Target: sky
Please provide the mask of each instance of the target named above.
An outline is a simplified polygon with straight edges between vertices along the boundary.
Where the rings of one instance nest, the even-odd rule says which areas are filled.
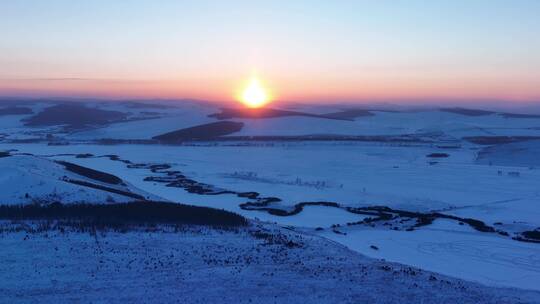
[[[190,98],[225,101],[234,100],[237,93],[250,78],[257,77],[276,100],[315,102],[411,101],[434,102],[448,100],[463,102],[493,100],[511,103],[540,102],[540,1],[534,0],[425,0],[321,1],[315,0],[233,1],[98,0],[24,0],[20,1],[0,1],[0,96],[59,96],[125,98]]]

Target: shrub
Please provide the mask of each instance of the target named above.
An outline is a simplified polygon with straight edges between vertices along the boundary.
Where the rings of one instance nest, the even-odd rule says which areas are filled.
[[[117,185],[124,183],[121,179],[111,174],[92,169],[64,161],[55,161],[59,164],[64,165],[65,169],[79,175],[92,179],[105,183]]]
[[[204,225],[220,227],[235,227],[248,225],[247,219],[237,214],[223,210],[165,202],[139,201],[140,202],[104,204],[70,204],[54,203],[46,205],[39,204],[19,205],[0,205],[0,219],[11,220],[48,220],[79,221],[91,226],[105,228],[116,228],[134,225],[172,224],[179,225]]]

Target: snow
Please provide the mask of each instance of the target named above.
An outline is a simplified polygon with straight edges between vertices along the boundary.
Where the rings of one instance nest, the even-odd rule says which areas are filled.
[[[540,118],[508,118],[498,114],[471,116],[436,110],[408,111],[395,112],[371,110],[372,116],[362,116],[351,121],[299,116],[253,119],[233,118],[229,120],[245,123],[244,128],[239,132],[231,134],[230,136],[289,136],[312,135],[380,135],[429,134],[448,139],[458,139],[468,136],[509,136],[513,135],[530,136],[540,136]],[[218,121],[207,116],[217,113],[221,110],[215,105],[192,102],[174,103],[171,108],[160,108],[159,102],[155,107],[141,108],[133,107],[128,103],[92,103],[88,106],[109,110],[120,111],[129,114],[130,121],[117,122],[110,125],[77,132],[66,137],[72,140],[92,140],[105,138],[122,139],[148,139],[161,134],[198,125]],[[27,116],[16,118],[8,116],[0,117],[0,126],[8,130],[12,138],[23,138],[28,129],[23,127],[19,120]],[[336,112],[340,111],[339,107],[308,107],[304,106],[292,107],[283,106],[282,110],[296,110],[320,114]],[[36,112],[43,108],[44,104],[36,104],[31,106]],[[49,131],[55,129],[48,127],[34,130]]]
[[[360,126],[351,121],[324,119],[325,118],[302,117],[277,117],[279,118],[257,119],[234,119],[234,121],[239,121],[245,124],[242,130],[229,136],[277,136],[275,135],[284,136],[307,135],[360,135],[363,129]]]
[[[207,115],[217,112],[217,110],[213,108],[208,109],[196,107],[190,107],[187,109],[183,108],[177,109],[171,109],[165,112],[166,116],[153,119],[145,119],[126,122],[115,123],[105,127],[74,133],[68,137],[72,139],[101,139],[105,138],[122,139],[150,139],[155,136],[169,132],[202,124],[210,123],[216,120],[208,117]],[[149,110],[154,111],[154,109]]]
[[[105,191],[87,187],[83,187],[67,182],[66,179],[72,179],[91,183],[102,186],[135,193],[148,197],[158,198],[157,197],[129,185],[123,186],[115,186],[81,176],[66,170],[63,166],[50,160],[38,157],[23,155],[17,155],[13,156],[0,158],[0,190],[0,201],[4,204],[16,204],[46,201],[61,201],[65,203],[79,202],[96,203],[103,203],[107,201],[125,202],[134,200],[132,198]]]
[[[370,111],[376,115],[358,117],[353,121],[333,120],[329,119],[306,117],[285,117],[262,119],[233,119],[245,123],[243,130],[230,136],[243,135],[247,136],[264,135],[279,135],[283,136],[324,134],[341,135],[391,135],[439,133],[458,139],[467,136],[492,136],[499,135],[503,136],[516,135],[540,136],[540,129],[533,129],[540,126],[540,119],[505,118],[496,114],[481,116],[470,116],[440,111],[394,112]]]
[[[538,156],[540,152],[540,140],[530,140],[532,141],[519,142],[501,145],[497,145],[484,148],[481,152],[478,158],[478,163],[483,164],[490,164],[502,166],[521,167],[536,167],[540,166],[540,159]]]
[[[350,206],[380,205],[417,210],[443,210],[456,207],[480,205],[510,199],[536,199],[538,192],[537,188],[540,171],[527,169],[519,178],[497,175],[498,167],[474,164],[474,151],[461,150],[449,152],[452,156],[436,165],[429,165],[425,156],[437,149],[426,146],[414,146],[408,147],[384,145],[357,144],[353,145],[327,144],[309,144],[248,147],[214,146],[205,147],[175,146],[91,146],[85,145],[61,147],[43,146],[19,145],[15,147],[39,154],[74,153],[118,154],[125,159],[140,163],[151,163],[158,161],[174,164],[172,169],[182,171],[190,178],[226,189],[238,191],[258,191],[264,196],[276,196],[284,199],[286,205],[302,201],[337,201]],[[123,178],[143,189],[151,183],[140,181],[150,173],[141,169],[127,169],[123,164],[113,162],[105,158],[95,159],[76,159],[68,156],[67,160],[105,171],[112,170]],[[235,172],[257,172],[257,178],[250,179],[234,177]],[[327,183],[324,188],[311,186],[319,181]],[[298,178],[302,183],[295,183]]]
[[[538,244],[526,243],[518,243],[514,241],[501,238],[493,234],[481,234],[459,225],[448,222],[444,225],[436,224],[412,232],[388,230],[384,231],[372,229],[342,229],[348,235],[342,235],[329,232],[322,233],[322,235],[345,245],[352,249],[368,256],[420,267],[424,269],[467,280],[474,281],[493,286],[506,286],[529,289],[540,290],[540,260]],[[376,245],[380,250],[372,250],[369,245]]]
[[[321,238],[266,226],[229,231],[210,230],[203,227],[173,232],[167,230],[150,232],[143,229],[122,233],[102,231],[95,235],[67,231],[62,233],[53,231],[45,233],[7,232],[0,233],[0,243],[4,246],[0,253],[0,272],[3,276],[0,285],[0,302],[19,303],[32,302],[38,299],[42,303],[91,302],[124,303],[129,302],[252,303],[355,303],[362,301],[369,303],[393,303],[405,301],[409,303],[539,303],[540,293],[511,289],[494,289],[397,264],[373,260]],[[281,235],[302,247],[289,248],[283,243],[270,243],[254,237],[249,231],[263,231]]]
[[[333,201],[352,206],[386,205],[407,210],[432,210],[485,221],[489,226],[501,221],[501,227],[509,231],[523,231],[540,226],[538,211],[538,191],[539,171],[527,169],[521,177],[499,176],[497,170],[519,170],[515,167],[501,167],[476,164],[475,151],[467,148],[449,151],[450,157],[433,166],[426,164],[426,154],[435,150],[429,145],[400,146],[376,144],[320,143],[290,143],[282,145],[276,144],[268,146],[158,146],[136,145],[98,146],[88,145],[52,146],[21,144],[8,147],[43,155],[61,153],[117,154],[122,158],[138,163],[169,163],[173,165],[172,170],[180,170],[190,178],[226,189],[238,191],[258,191],[263,196],[277,196],[285,201],[276,204],[287,206],[303,201]],[[345,235],[339,235],[329,230],[323,231],[324,235],[363,254],[420,267],[452,276],[491,285],[538,289],[530,280],[540,275],[540,269],[503,265],[496,259],[476,258],[469,254],[463,254],[458,250],[450,250],[443,255],[418,250],[419,245],[436,242],[440,248],[463,241],[467,244],[489,244],[495,248],[504,247],[499,254],[508,255],[515,251],[519,259],[534,258],[538,253],[538,245],[521,243],[495,234],[490,235],[453,223],[440,227],[440,219],[433,225],[411,232],[385,230],[381,228],[362,230],[339,228]],[[247,200],[231,195],[203,196],[189,193],[180,188],[166,187],[162,184],[142,180],[153,173],[145,169],[129,169],[125,164],[104,158],[75,158],[71,156],[54,157],[114,174],[140,189],[172,201],[230,210],[249,217],[289,226],[310,229],[357,221],[363,218],[340,209],[318,206],[307,206],[303,212],[290,217],[274,216],[264,212],[243,210],[238,206]],[[326,181],[326,187],[308,186],[317,181]],[[382,250],[376,251],[369,248],[370,243],[376,244]],[[469,271],[457,265],[462,262]],[[253,172],[257,174],[243,174],[237,172]],[[295,183],[298,177],[303,183]]]
[[[61,177],[66,176],[97,183],[67,171],[51,160],[64,160],[116,175],[125,181],[129,190],[151,198],[230,210],[251,218],[293,228],[306,234],[315,234],[331,240],[317,250],[324,256],[337,249],[344,257],[361,258],[357,253],[417,267],[458,278],[498,287],[511,287],[540,290],[539,244],[519,242],[495,233],[483,233],[453,221],[438,219],[431,225],[412,231],[393,231],[384,227],[342,226],[366,218],[337,208],[307,205],[302,212],[292,216],[275,216],[262,211],[243,210],[239,205],[250,200],[231,194],[210,196],[190,193],[181,188],[167,187],[162,183],[143,181],[147,177],[160,175],[147,169],[128,168],[124,163],[104,158],[77,158],[70,154],[92,153],[97,156],[113,154],[135,163],[154,164],[166,163],[189,178],[223,189],[241,192],[256,191],[263,197],[277,197],[283,200],[272,205],[287,209],[300,202],[336,202],[342,205],[355,207],[381,205],[409,211],[438,212],[480,220],[491,226],[515,233],[540,227],[540,172],[538,160],[540,140],[484,147],[461,140],[463,136],[540,135],[540,119],[505,118],[500,115],[468,116],[440,111],[392,112],[373,111],[374,115],[346,121],[306,117],[287,117],[263,119],[230,119],[245,122],[244,130],[231,135],[299,135],[322,134],[355,135],[392,135],[415,134],[431,138],[435,143],[336,142],[199,142],[176,146],[152,145],[97,145],[88,140],[101,138],[146,139],[163,133],[212,121],[207,115],[218,111],[215,107],[188,105],[168,110],[159,110],[161,118],[125,122],[69,134],[68,139],[78,143],[66,146],[52,146],[9,142],[9,138],[22,138],[39,136],[54,129],[29,129],[15,117],[0,117],[1,133],[9,133],[10,137],[0,143],[0,151],[14,149],[39,156],[13,156],[0,159],[0,199],[6,203],[28,203],[35,198],[60,197],[66,202],[104,202],[109,194],[118,202],[127,198],[90,188],[86,189],[63,181]],[[173,247],[192,246],[197,250],[196,237],[190,238],[192,243],[179,243],[170,234],[158,235],[132,233],[124,237],[115,235],[109,243],[126,244],[136,238],[162,240]],[[51,241],[37,237],[34,244],[39,249],[55,244],[86,245],[78,254],[82,256],[95,245],[83,235],[61,236]],[[183,287],[190,288],[206,280],[215,287],[232,277],[227,267],[206,273]],[[175,273],[169,269],[164,275],[140,268],[135,268],[127,276],[135,276],[135,270],[144,272],[150,279],[135,286],[155,287]],[[251,281],[283,289],[290,281],[264,277],[266,281],[252,275],[263,268],[255,268],[237,278]],[[112,290],[115,281],[95,287],[85,285],[80,277],[75,286],[88,292],[88,301],[95,300],[98,288]],[[292,274],[285,263],[280,273],[284,277],[306,282],[315,288],[323,288],[322,283]],[[231,242],[246,250],[253,250],[234,236],[216,242],[224,246]],[[16,242],[19,235],[12,234],[1,241],[17,243],[13,250],[31,250]],[[43,281],[26,291],[54,288],[50,281]],[[138,112],[123,105],[107,105],[108,109]],[[119,275],[100,268],[103,281],[109,275],[118,279]],[[437,148],[451,138],[456,149]],[[428,158],[430,153],[449,153],[448,158]],[[138,248],[127,246],[134,256],[144,255]],[[326,108],[306,109],[307,113],[325,113]],[[43,262],[54,270],[55,263],[45,258]],[[74,264],[70,264],[71,278],[76,278]],[[299,299],[293,293],[285,297],[293,302]],[[313,261],[313,268],[321,261],[306,253]],[[83,272],[99,265],[91,262]],[[188,261],[183,267],[200,267]],[[228,287],[236,285],[254,289],[234,281]],[[109,252],[117,252],[118,247],[108,247]],[[105,256],[117,262],[114,253]],[[519,177],[511,176],[508,172],[519,172]],[[339,264],[337,269],[350,269],[345,265]],[[489,288],[489,294],[498,294],[495,290]],[[343,227],[329,228],[337,223]],[[343,291],[343,298],[351,294]],[[73,291],[67,292],[76,298]]]

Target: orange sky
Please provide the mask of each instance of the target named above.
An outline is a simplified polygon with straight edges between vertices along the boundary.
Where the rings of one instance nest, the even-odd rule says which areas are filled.
[[[396,77],[391,79],[380,79],[372,77],[357,77],[353,80],[334,78],[300,80],[274,78],[270,81],[258,75],[265,87],[277,101],[302,101],[337,102],[391,100],[425,100],[452,99],[458,101],[494,99],[526,102],[540,100],[536,95],[535,81],[514,81],[510,79],[487,78],[475,79],[441,79]],[[217,101],[234,101],[250,76],[246,76],[242,79],[229,80],[225,79],[142,80],[44,79],[18,80],[8,80],[0,81],[0,89],[5,95],[48,96],[66,96],[75,97],[79,96],[113,98],[162,98],[166,99],[189,98]],[[497,85],[504,81],[504,86]]]
[[[240,87],[254,75],[262,81],[277,101],[359,102],[383,100],[421,100],[425,102],[449,99],[463,101],[495,99],[511,102],[540,102],[540,1],[519,0],[510,2],[502,0],[478,1],[461,0],[449,1],[342,1],[303,0],[282,2],[278,1],[177,1],[163,0],[157,5],[151,1],[78,1],[58,0],[51,2],[28,0],[31,4],[14,1],[3,2],[0,18],[0,96],[76,96],[118,98],[188,98],[221,101],[233,101]]]

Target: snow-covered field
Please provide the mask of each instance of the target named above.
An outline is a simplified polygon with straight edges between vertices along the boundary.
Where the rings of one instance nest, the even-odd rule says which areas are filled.
[[[481,234],[467,227],[460,226],[454,223],[437,223],[445,220],[436,220],[435,224],[410,233],[398,231],[373,229],[347,229],[343,230],[348,235],[340,235],[330,232],[321,234],[367,256],[394,261],[471,281],[479,282],[492,286],[509,286],[520,288],[539,290],[538,283],[540,279],[540,260],[538,244],[509,241],[494,235]],[[372,244],[377,246],[380,250],[373,250],[368,246]]]
[[[98,183],[67,171],[55,161],[66,161],[117,176],[126,183],[119,188],[150,198],[229,210],[253,219],[295,228],[300,234],[326,238],[325,246],[316,248],[326,255],[365,256],[410,265],[457,278],[492,286],[540,290],[540,244],[515,240],[523,232],[540,228],[540,170],[538,161],[539,139],[504,144],[478,145],[463,138],[471,136],[540,136],[540,118],[507,116],[503,113],[483,113],[479,115],[466,115],[450,111],[432,110],[401,112],[370,111],[374,115],[345,120],[300,116],[268,118],[232,118],[228,120],[245,123],[242,130],[227,136],[380,135],[411,136],[412,141],[321,141],[259,140],[191,142],[180,145],[134,144],[98,145],[93,139],[148,139],[167,132],[216,121],[207,115],[219,112],[216,106],[191,104],[161,109],[146,109],[107,104],[95,106],[108,110],[129,111],[132,119],[76,130],[58,130],[59,126],[28,127],[12,116],[0,117],[1,133],[8,133],[0,143],[0,151],[14,150],[9,157],[0,158],[0,183],[2,200],[12,202],[31,202],[34,196],[45,197],[51,193],[62,192],[66,202],[86,201],[105,202],[111,194],[94,188],[81,189],[65,182],[64,177]],[[417,218],[404,216],[385,221],[368,222],[371,216],[352,212],[350,208],[363,208],[382,205],[395,210],[426,214],[439,213],[460,219],[437,219],[423,226],[414,226]],[[291,213],[300,203],[327,203],[307,206],[286,216],[262,210],[251,210],[242,204],[272,197],[280,199],[264,206]],[[229,191],[223,194],[203,195],[178,184],[185,178],[210,187],[214,192]],[[354,301],[355,288],[345,284],[341,298],[329,299],[335,302]],[[91,242],[83,236],[57,236],[53,242],[65,243]],[[462,220],[475,219],[492,228],[494,232],[480,231]],[[335,109],[305,107],[302,112],[322,114],[339,111]],[[327,283],[295,275],[316,290]],[[142,239],[159,237],[177,247],[170,234],[143,235]],[[264,286],[279,289],[289,281],[273,279]],[[215,272],[205,272],[206,277],[199,277],[182,286],[189,288]],[[97,288],[77,285],[89,293],[87,300],[92,300]],[[213,285],[219,286],[227,275],[220,269]],[[38,237],[33,241],[37,249],[46,246],[48,240]],[[120,244],[135,237],[112,236]],[[4,237],[2,242],[16,242],[18,235]],[[238,193],[257,192],[258,198],[249,198]],[[165,279],[157,274],[143,284]],[[35,143],[16,141],[25,138],[40,139]],[[167,165],[167,169],[152,170],[151,165]],[[286,298],[297,301],[296,294],[286,294]],[[128,253],[138,255],[135,244]],[[126,201],[121,197],[113,196],[113,201]],[[285,266],[280,274],[289,277]],[[243,279],[258,281],[250,275]],[[336,244],[343,244],[355,254]],[[178,185],[167,185],[173,179]],[[336,269],[349,269],[341,264]],[[172,295],[182,298],[175,290]],[[116,259],[112,253],[107,258]],[[91,156],[76,157],[87,153]]]

